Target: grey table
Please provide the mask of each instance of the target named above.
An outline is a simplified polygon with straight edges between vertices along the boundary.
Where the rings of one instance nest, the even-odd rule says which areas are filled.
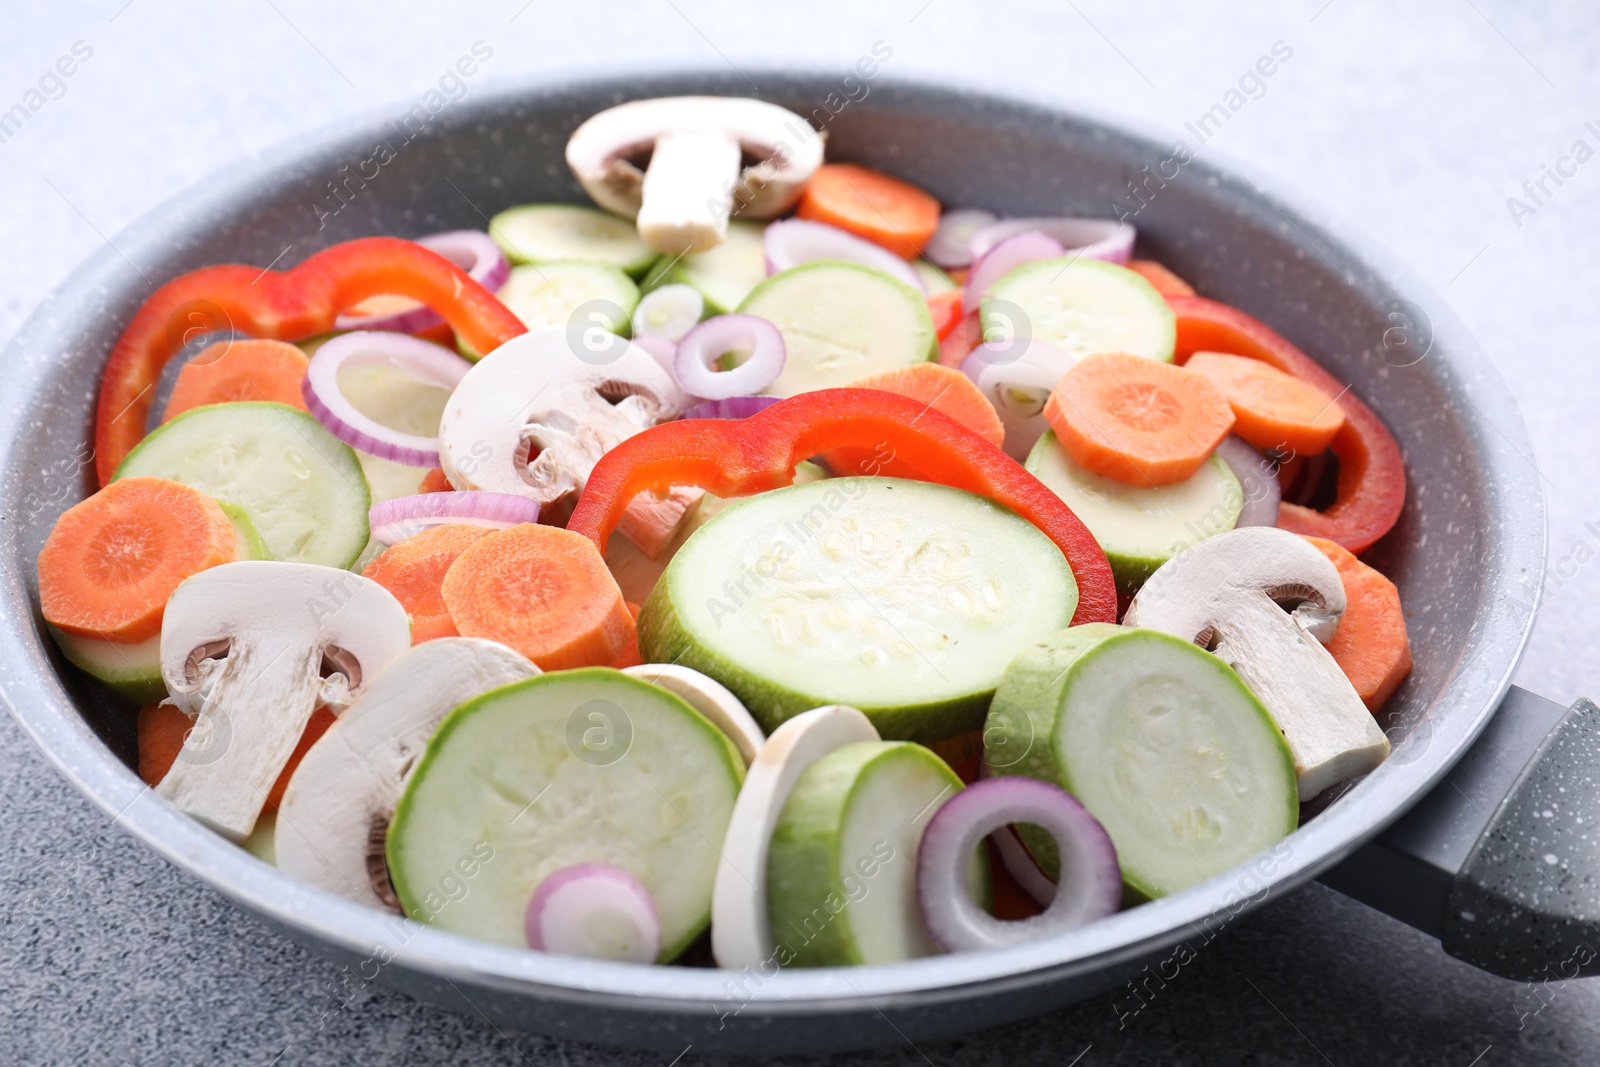
[[[1586,656],[1600,577],[1600,494],[1591,426],[1599,389],[1593,235],[1599,231],[1600,25],[1580,2],[1521,8],[1505,0],[1440,0],[1404,13],[1372,0],[1293,0],[1271,5],[1070,3],[819,0],[774,11],[710,0],[656,0],[629,6],[502,0],[435,11],[416,3],[334,5],[303,0],[97,0],[74,6],[9,3],[0,19],[0,112],[39,88],[43,101],[19,129],[0,128],[0,336],[9,335],[59,278],[146,209],[248,154],[263,153],[331,120],[418,95],[474,40],[493,47],[487,78],[671,60],[737,67],[784,60],[844,69],[878,40],[894,49],[886,73],[927,78],[954,71],[1003,91],[1065,105],[1092,100],[1177,138],[1278,41],[1293,54],[1199,150],[1263,166],[1379,237],[1446,294],[1493,353],[1527,417],[1550,503],[1552,576],[1538,630],[1518,681],[1557,700],[1600,695],[1600,662]],[[667,1059],[557,1042],[442,1013],[351,977],[294,946],[143,850],[64,784],[7,717],[0,717],[0,1064],[659,1063]],[[1492,979],[1446,957],[1435,943],[1316,884],[1271,905],[1207,946],[1135,1014],[1126,990],[1003,1030],[912,1048],[894,1040],[860,1062],[956,1064],[1592,1064],[1600,1060],[1600,986],[1582,982],[1532,987]],[[80,61],[69,79],[39,79],[74,48]]]

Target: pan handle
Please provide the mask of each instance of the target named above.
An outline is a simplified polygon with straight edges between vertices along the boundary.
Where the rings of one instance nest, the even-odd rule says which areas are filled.
[[[1568,708],[1513,686],[1475,745],[1434,789],[1383,834],[1319,878],[1325,884],[1436,937],[1448,953],[1492,973],[1524,982],[1600,975],[1600,707],[1585,698]]]

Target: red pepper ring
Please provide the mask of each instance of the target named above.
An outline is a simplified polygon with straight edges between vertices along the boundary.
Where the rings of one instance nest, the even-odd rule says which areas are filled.
[[[291,269],[279,272],[240,265],[208,266],[173,279],[157,289],[140,308],[113,349],[102,379],[96,419],[95,452],[99,483],[106,485],[123,459],[142,438],[151,401],[164,365],[182,348],[190,332],[232,328],[252,337],[292,341],[331,331],[338,314],[370,297],[386,294],[408,297],[434,309],[475,351],[488,352],[527,329],[496,297],[446,258],[411,241],[390,237],[368,237],[341,243],[317,253]]]
[[[1177,320],[1176,360],[1181,363],[1196,351],[1214,351],[1255,358],[1311,384],[1337,400],[1347,419],[1330,445],[1340,464],[1335,502],[1323,512],[1292,504],[1281,505],[1277,526],[1294,533],[1332,540],[1355,554],[1365,550],[1395,526],[1405,502],[1406,480],[1400,448],[1382,420],[1344,385],[1309,356],[1259,320],[1228,305],[1197,296],[1167,296]]]
[[[1037,527],[1061,549],[1075,577],[1079,600],[1071,623],[1116,622],[1117,599],[1110,567],[1093,535],[1063,502],[1018,463],[984,438],[922,402],[877,390],[833,389],[799,394],[741,420],[681,420],[656,426],[621,442],[596,463],[566,528],[590,538],[602,552],[626,505],[640,492],[691,484],[723,497],[745,496],[791,484],[796,463],[835,450],[867,450],[909,476],[974,492],[1008,508]],[[869,474],[881,471],[868,460]]]

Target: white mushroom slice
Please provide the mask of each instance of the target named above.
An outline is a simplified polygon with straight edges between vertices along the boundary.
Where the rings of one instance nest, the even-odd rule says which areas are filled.
[[[468,371],[447,400],[439,428],[441,466],[454,488],[517,494],[547,506],[576,499],[599,457],[623,440],[659,423],[678,417],[688,400],[667,372],[644,349],[616,338],[616,349],[593,355],[573,342],[565,328],[550,328],[521,335],[488,354]],[[701,493],[698,489],[685,488],[665,497],[641,497],[624,513],[621,529],[648,554],[659,551]]]
[[[172,702],[197,722],[156,792],[182,811],[238,842],[252,832],[269,790],[291,756],[314,710],[323,705],[339,714],[370,679],[411,645],[407,612],[387,589],[360,575],[312,564],[245,560],[199,572],[182,583],[166,604],[161,637],[161,671]]]
[[[384,836],[408,777],[441,720],[461,704],[489,690],[539,674],[539,668],[513,650],[495,641],[449,636],[420,643],[387,665],[303,757],[285,792],[277,818],[276,864],[285,873],[343,898],[374,907],[400,911],[389,886],[384,854]]]
[[[738,748],[747,767],[754,761],[766,740],[763,732],[740,699],[718,681],[696,670],[677,664],[650,663],[625,668],[623,672],[670,691],[682,698],[724,732]]]
[[[771,837],[789,795],[799,777],[815,760],[844,745],[881,739],[863,712],[843,704],[815,708],[787,720],[768,738],[749,768],[726,832],[713,887],[712,912],[712,950],[718,964],[724,968],[763,967],[771,961],[774,950],[767,903],[767,864]]]
[[[1304,539],[1274,527],[1247,527],[1225,532],[1186,549],[1158,568],[1135,596],[1124,617],[1124,625],[1151,628],[1202,644],[1230,665],[1269,710],[1285,737],[1295,761],[1301,800],[1309,799],[1336,782],[1372,770],[1388,755],[1389,742],[1334,659],[1318,640],[1330,639],[1346,604],[1343,582],[1332,563]]]
[[[596,114],[575,130],[566,148],[567,164],[594,201],[606,210],[637,220],[642,239],[655,250],[671,255],[703,251],[722,243],[731,212],[750,219],[771,219],[791,207],[823,160],[823,137],[799,115],[773,104],[747,98],[688,96],[635,100]],[[743,156],[753,156],[756,162],[740,171]],[[636,163],[649,154],[647,171],[643,173]]]

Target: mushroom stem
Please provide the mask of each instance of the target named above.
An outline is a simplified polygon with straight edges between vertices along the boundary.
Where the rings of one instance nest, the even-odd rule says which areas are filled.
[[[740,178],[741,146],[736,138],[726,133],[687,132],[664,135],[657,141],[643,180],[641,206],[637,216],[638,231],[645,243],[658,252],[673,256],[708,250],[722,243],[733,204],[735,186]]]

